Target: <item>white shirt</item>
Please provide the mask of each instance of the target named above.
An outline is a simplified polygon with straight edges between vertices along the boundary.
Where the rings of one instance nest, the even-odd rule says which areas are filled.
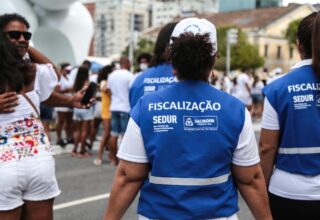
[[[27,93],[26,94],[31,100],[34,104],[40,113],[39,107],[41,102],[42,102],[49,98],[49,97],[58,83],[58,79],[56,73],[53,68],[51,64],[36,64],[36,73],[34,90]],[[22,95],[18,95],[19,101],[19,105],[16,107],[14,112],[0,115],[0,125],[2,125],[23,119],[30,116],[30,114],[35,113],[33,107],[29,103]]]
[[[320,200],[320,175],[313,176],[309,176],[297,174],[290,173],[279,169],[275,169],[271,177],[269,187],[269,191],[274,194],[286,198],[300,200]],[[267,98],[265,97],[263,114],[261,126],[262,128],[270,130],[280,130],[278,115],[274,108],[272,107]],[[299,62],[290,69],[292,69],[301,67],[305,65],[309,65],[313,62],[310,58]]]
[[[71,73],[66,76],[61,76],[60,80],[58,84],[60,87],[60,88],[62,91],[68,89],[73,88],[74,82],[73,76],[71,76]],[[67,107],[55,107],[55,110],[58,112],[67,112],[72,111],[72,109]],[[68,96],[72,96],[72,93],[70,92],[68,93],[63,93],[63,94]]]
[[[251,96],[248,90],[246,85],[250,86],[250,79],[248,75],[244,73],[242,73],[238,75],[236,80],[237,82],[236,87],[237,85],[237,93],[234,95],[239,99],[246,105],[251,105],[252,103]]]
[[[119,69],[112,72],[109,76],[107,82],[107,88],[109,88],[111,92],[111,100],[110,111],[117,111],[129,113],[130,109],[129,96],[129,90],[131,83],[134,78],[133,74],[127,70],[123,69]]]
[[[258,81],[253,87],[252,85],[251,93],[254,94],[260,95],[262,94],[262,90],[264,86],[263,82],[262,81]]]

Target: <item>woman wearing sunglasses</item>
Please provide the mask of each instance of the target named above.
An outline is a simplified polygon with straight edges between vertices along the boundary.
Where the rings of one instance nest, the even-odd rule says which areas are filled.
[[[28,41],[31,36],[27,31],[28,23],[18,16],[16,20],[9,22],[0,34],[0,94],[16,93],[18,98],[19,103],[14,112],[3,114],[0,115],[0,174],[1,178],[0,185],[0,220],[41,219],[53,219],[53,201],[56,196],[60,194],[55,175],[55,167],[54,163],[53,152],[39,117],[39,106],[40,102],[48,98],[56,86],[58,81],[58,77],[51,64],[38,64],[32,63],[50,63],[47,58],[33,48],[30,48]],[[24,54],[29,54],[32,62],[22,58]],[[49,83],[40,83],[45,81]]]

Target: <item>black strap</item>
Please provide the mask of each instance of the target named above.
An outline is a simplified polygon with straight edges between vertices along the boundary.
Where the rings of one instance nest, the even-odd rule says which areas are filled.
[[[33,108],[35,111],[39,119],[40,119],[40,115],[35,105],[28,96],[24,93],[22,93],[22,95],[29,103]]]

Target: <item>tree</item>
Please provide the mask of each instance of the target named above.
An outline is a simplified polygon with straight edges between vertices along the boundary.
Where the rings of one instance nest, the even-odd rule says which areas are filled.
[[[134,59],[135,60],[141,53],[146,52],[152,54],[153,54],[153,49],[155,44],[156,43],[152,41],[145,38],[141,38],[137,44],[137,49],[136,47],[133,53]],[[122,53],[122,55],[128,56],[129,46],[127,46],[125,50]]]
[[[300,23],[302,19],[299,19],[295,20],[289,23],[288,27],[285,34],[286,39],[287,39],[289,44],[291,45],[296,43],[297,34],[297,30]]]
[[[242,30],[238,30],[238,43],[231,46],[231,70],[235,69],[248,68],[256,68],[260,67],[264,65],[264,58],[260,56],[258,50],[257,46],[253,45],[248,42],[246,34]],[[226,40],[227,30],[234,27],[225,27],[217,28],[218,48],[218,58],[215,65],[216,69],[225,71],[226,67],[225,68],[226,58]]]

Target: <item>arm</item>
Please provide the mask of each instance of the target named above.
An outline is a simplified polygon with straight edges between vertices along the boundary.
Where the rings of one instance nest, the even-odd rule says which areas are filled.
[[[5,92],[7,93],[0,94],[0,113],[7,113],[14,112],[14,108],[19,104],[18,101],[18,97],[15,92]]]
[[[272,218],[270,209],[268,199],[266,188],[262,171],[260,165],[256,163],[256,165],[246,167],[242,166],[233,165],[232,169],[232,173],[236,184],[242,196],[246,202],[249,208],[257,220],[271,220]]]
[[[262,128],[261,133],[259,144],[260,150],[261,164],[267,187],[269,184],[270,178],[273,171],[274,163],[279,143],[279,140],[280,134],[279,130],[270,130]]]
[[[84,106],[81,102],[82,99],[87,87],[85,87],[79,91],[72,96],[68,96],[60,93],[56,91],[53,91],[49,98],[43,102],[45,104],[49,106],[56,107],[68,107],[85,108],[89,108],[94,100],[91,100],[91,101],[88,105]]]
[[[59,81],[60,79],[60,72],[56,66],[52,61],[39,51],[34,48],[30,46],[29,45],[28,52],[29,54],[32,61],[32,62],[40,64],[45,64],[50,63],[53,67],[57,75]]]
[[[136,163],[123,160],[121,159],[115,175],[112,187],[111,195],[108,204],[104,217],[105,220],[120,220],[136,196],[142,185],[144,180],[147,178],[149,170],[149,165],[146,163]]]
[[[248,83],[245,83],[245,86],[250,95],[251,95],[251,88]]]

